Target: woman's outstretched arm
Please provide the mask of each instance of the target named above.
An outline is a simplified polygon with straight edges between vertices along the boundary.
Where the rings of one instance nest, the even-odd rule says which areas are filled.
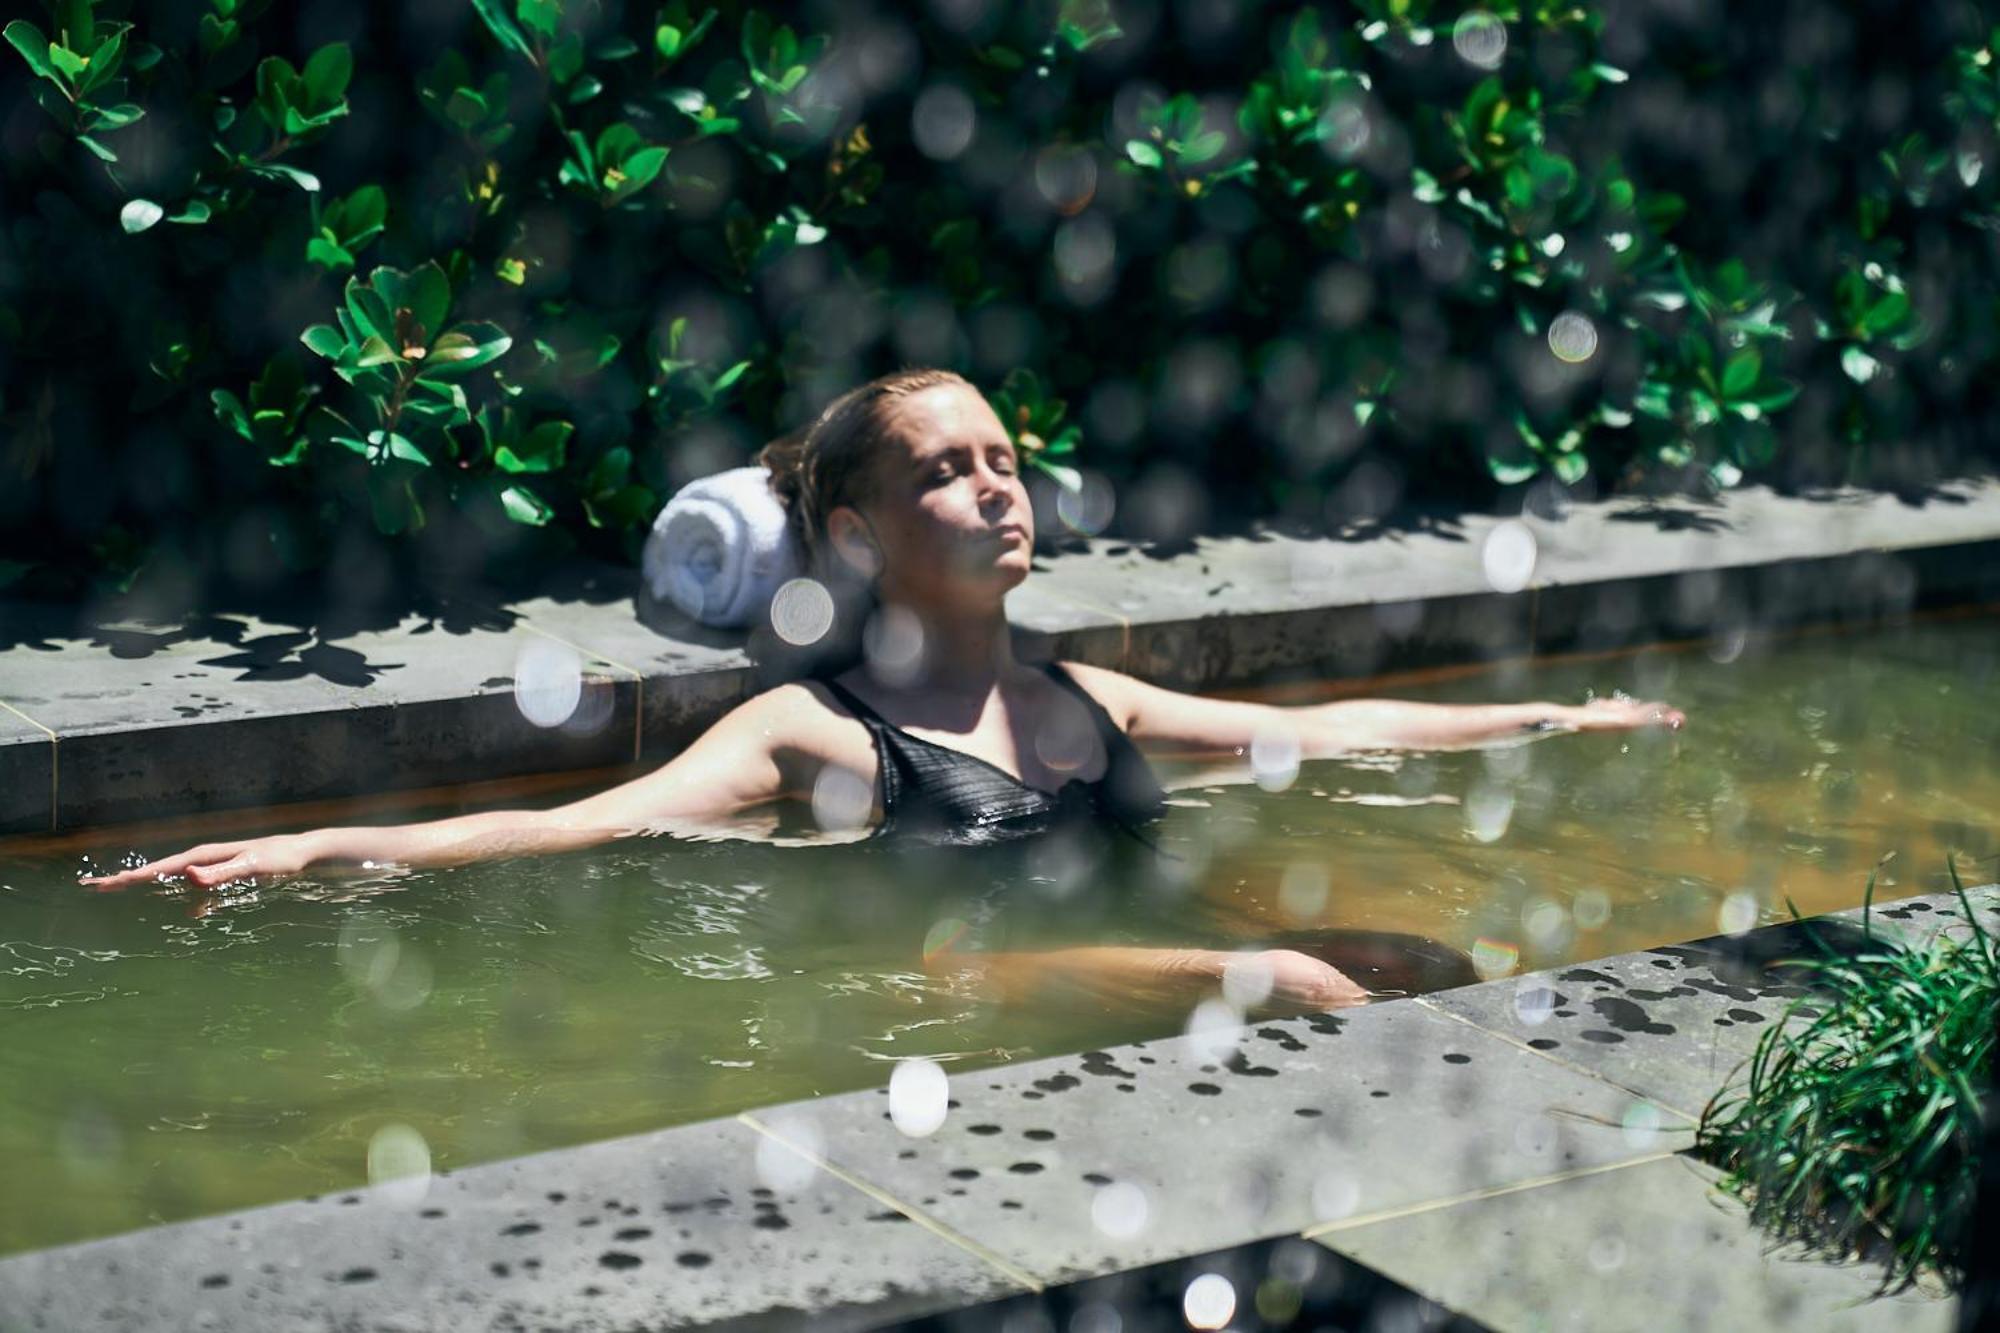
[[[333,827],[201,846],[121,872],[80,881],[91,888],[108,890],[177,875],[205,888],[255,876],[291,874],[316,865],[396,865],[423,869],[519,855],[577,850],[636,833],[697,828],[783,796],[791,787],[796,765],[773,737],[811,733],[824,710],[802,689],[786,686],[740,705],[664,766],[606,791],[548,810],[492,811],[409,825]]]
[[[1686,715],[1666,704],[1611,697],[1577,705],[1542,702],[1512,704],[1437,704],[1381,699],[1356,699],[1293,707],[1206,698],[1161,688],[1106,669],[1071,665],[1065,668],[1097,698],[1135,741],[1152,748],[1196,753],[1225,754],[1243,750],[1260,737],[1279,735],[1295,739],[1304,759],[1368,750],[1468,748],[1540,732],[1629,730],[1651,726],[1679,729]]]

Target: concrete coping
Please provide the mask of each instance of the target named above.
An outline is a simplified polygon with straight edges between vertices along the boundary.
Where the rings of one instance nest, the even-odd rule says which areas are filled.
[[[1331,1013],[1248,1022],[1242,1027],[958,1074],[911,1099],[881,1088],[0,1259],[0,1306],[21,1330],[614,1328],[804,1321],[840,1328],[954,1308],[1288,1234],[1332,1248],[1456,1309],[1491,1303],[1496,1327],[1539,1321],[1519,1285],[1490,1280],[1519,1256],[1494,1250],[1514,1214],[1561,1219],[1583,1246],[1593,1225],[1635,1222],[1688,1239],[1686,1252],[1617,1252],[1632,1279],[1557,1322],[1581,1328],[1661,1326],[1661,1307],[1621,1293],[1658,1287],[1690,1317],[1666,1326],[1948,1329],[1950,1304],[1919,1293],[1870,1303],[1871,1270],[1769,1252],[1734,1206],[1717,1207],[1713,1174],[1685,1160],[1694,1118],[1768,1029],[1811,995],[1784,961],[1858,928],[1856,911]],[[1958,899],[1940,894],[1879,905],[1871,927],[1906,943],[1966,928]],[[1446,1236],[1492,1253],[1472,1268],[1425,1252],[1421,1238]],[[1535,1268],[1556,1293],[1588,1272],[1565,1250]],[[1972,891],[1987,929],[2000,929],[2000,885]]]
[[[47,608],[0,603],[0,833],[46,833],[143,818],[304,802],[663,759],[763,683],[749,636],[703,630],[640,597],[632,570],[582,566],[560,571],[541,594],[500,603],[471,596],[415,596],[414,609],[385,616],[205,614],[168,622],[86,620]],[[1970,479],[1913,502],[1866,492],[1790,498],[1751,488],[1708,501],[1619,499],[1573,506],[1558,518],[1394,516],[1327,535],[1201,538],[1172,553],[1096,540],[1037,562],[1041,570],[1009,599],[1010,616],[1033,647],[1185,689],[1221,689],[1286,678],[1366,677],[1408,666],[1494,660],[1827,621],[1893,621],[1928,603],[2000,602],[2000,482]]]

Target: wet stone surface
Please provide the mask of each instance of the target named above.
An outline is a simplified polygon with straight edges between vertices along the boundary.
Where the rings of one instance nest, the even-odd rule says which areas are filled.
[[[754,1113],[775,1134],[804,1145],[1042,1281],[1061,1281],[1570,1170],[1660,1153],[1686,1137],[1677,1118],[1605,1083],[1537,1060],[1518,1047],[1409,1002],[1391,1002],[1335,1015],[1253,1022],[1219,1049],[1181,1038],[952,1077],[950,1094],[959,1104],[932,1135],[912,1139],[895,1128],[884,1094],[862,1093]]]
[[[1799,1330],[1803,1333],[1945,1333],[1956,1325],[1954,1302],[1917,1292],[1874,1299],[1880,1268],[1805,1258],[1792,1246],[1773,1252],[1769,1238],[1749,1224],[1743,1205],[1714,1189],[1716,1172],[1685,1157],[1672,1157],[1319,1235],[1318,1242],[1495,1330],[1574,1330],[1581,1333],[1651,1333],[1672,1329]]]
[[[421,1196],[394,1185],[171,1226],[0,1260],[0,1309],[8,1332],[179,1329],[243,1330],[650,1329],[759,1318],[839,1329],[1020,1291],[1003,1273],[738,1122],[713,1122],[479,1167],[433,1179]]]
[[[1754,1050],[1763,1033],[1796,1003],[1806,1006],[1793,1021],[1809,1018],[1814,1006],[1809,974],[1789,960],[1869,948],[1857,911],[1604,959],[1426,996],[1416,1002],[1467,1021],[1574,1069],[1583,1070],[1694,1118]],[[1954,898],[1937,896],[1880,904],[1871,923],[1875,933],[1917,938],[1963,918]],[[1984,888],[1971,894],[1975,904],[1993,902],[1994,891]],[[1987,911],[1988,926],[2000,927],[2000,912]]]

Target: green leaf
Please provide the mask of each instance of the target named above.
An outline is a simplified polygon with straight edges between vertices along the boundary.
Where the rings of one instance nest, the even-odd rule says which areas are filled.
[[[516,12],[522,24],[545,38],[553,39],[556,35],[561,14],[561,0],[518,0]]]
[[[533,49],[524,33],[505,9],[503,0],[473,0],[473,6],[486,26],[502,47],[516,52],[532,61],[536,59]]]
[[[508,517],[514,521],[529,526],[544,526],[554,517],[554,510],[533,491],[522,484],[505,488],[500,495],[501,502]]]
[[[1880,362],[1859,346],[1850,344],[1841,353],[1840,362],[1843,372],[1857,384],[1864,384],[1873,379],[1880,369]]]
[[[433,338],[444,327],[451,302],[451,289],[449,281],[442,268],[434,261],[428,261],[407,274],[403,287],[403,302],[411,311],[425,340]]]
[[[1861,323],[1862,332],[1872,336],[1887,332],[1897,327],[1910,317],[1912,307],[1908,295],[1899,291],[1886,294],[1871,306]]]
[[[1164,159],[1158,147],[1151,142],[1141,139],[1134,139],[1126,141],[1125,150],[1128,158],[1141,167],[1155,169],[1162,167]]]
[[[144,117],[144,110],[136,104],[123,103],[109,106],[92,106],[84,109],[91,122],[89,128],[111,130],[122,129]]]
[[[355,257],[335,239],[324,234],[307,239],[306,254],[308,262],[320,265],[330,272],[338,272],[355,267]]]
[[[348,345],[346,340],[339,331],[328,325],[316,325],[308,328],[301,335],[301,342],[318,355],[330,360],[338,360]]]
[[[550,421],[537,426],[512,444],[500,446],[494,453],[495,464],[501,471],[513,474],[552,472],[561,467],[566,447],[574,429],[571,423],[564,421]]]
[[[53,44],[48,47],[48,61],[59,71],[73,80],[88,66],[87,58],[62,45]]]
[[[252,428],[242,403],[234,393],[226,389],[217,389],[211,392],[211,401],[218,419],[245,439],[252,439]]]
[[[355,368],[364,369],[400,362],[404,360],[389,341],[379,336],[371,336],[362,340],[353,363]]]
[[[386,448],[388,456],[425,467],[431,466],[431,460],[418,445],[399,432],[389,432],[386,439]],[[381,447],[384,443],[383,432],[376,431],[369,434],[370,443]]]
[[[84,134],[79,134],[76,141],[103,161],[114,163],[118,161],[117,153],[90,135]]]
[[[1520,461],[1507,460],[1489,453],[1486,460],[1489,473],[1500,485],[1512,485],[1527,481],[1539,473],[1541,469],[1540,460],[1532,458]]]
[[[1180,152],[1180,159],[1184,164],[1195,165],[1209,161],[1222,151],[1228,142],[1225,132],[1217,130],[1200,134],[1187,143]]]
[[[134,234],[147,230],[164,218],[164,209],[153,201],[136,197],[123,206],[120,213],[120,223],[125,233]]]
[[[660,174],[670,151],[664,145],[641,149],[626,158],[620,169],[625,177],[618,187],[619,194],[630,194],[635,193],[649,184]]]
[[[511,348],[512,338],[495,325],[481,322],[461,325],[435,340],[422,362],[419,378],[429,380],[456,378],[497,360]]]
[[[1587,456],[1580,450],[1555,454],[1551,465],[1556,476],[1563,484],[1573,486],[1582,481],[1589,469]]]
[[[311,104],[314,108],[325,108],[341,99],[351,79],[353,62],[351,50],[345,42],[336,42],[320,48],[306,62],[300,76]]]
[[[606,451],[593,466],[587,477],[584,488],[586,494],[599,497],[606,496],[625,481],[630,472],[632,457],[629,449],[619,446]]]
[[[1798,385],[1780,383],[1773,385],[1767,384],[1762,390],[1749,399],[1765,415],[1782,410],[1788,406],[1799,396],[1801,389]]]
[[[259,174],[290,181],[301,189],[310,193],[319,191],[321,187],[319,179],[309,172],[281,163],[264,163],[252,169]]]
[[[385,339],[394,333],[394,322],[392,312],[380,293],[373,287],[358,277],[350,279],[345,289],[346,309],[354,324],[356,332],[362,336]]]
[[[20,52],[33,72],[43,77],[55,78],[55,69],[50,59],[49,43],[34,23],[24,19],[17,19],[7,24],[1,35]]]
[[[1762,373],[1762,355],[1755,346],[1742,348],[1728,359],[1723,372],[1721,384],[1723,398],[1733,400],[1748,393],[1760,380]]]

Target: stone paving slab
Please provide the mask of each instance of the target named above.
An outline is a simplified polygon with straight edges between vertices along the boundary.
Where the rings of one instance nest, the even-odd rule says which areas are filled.
[[[1804,971],[1783,965],[1789,960],[1817,956],[1823,946],[1847,953],[1866,947],[1858,909],[1795,923],[1633,953],[1425,996],[1416,1003],[1456,1017],[1571,1069],[1585,1071],[1694,1119],[1750,1055],[1771,1023],[1782,1021],[1790,1004],[1812,1000]],[[1870,925],[1873,932],[1911,940],[1964,919],[1950,894],[1876,904]],[[1995,889],[1981,887],[1969,895],[1993,928],[2000,929]]]
[[[1956,1325],[1955,1302],[1917,1291],[1875,1298],[1880,1266],[1835,1263],[1802,1255],[1795,1246],[1776,1250],[1750,1223],[1743,1205],[1715,1189],[1718,1172],[1678,1155],[1318,1234],[1317,1241],[1501,1333],[1647,1333],[1684,1329],[1796,1330],[1809,1333],[1949,1333]]]
[[[1374,1212],[1666,1151],[1687,1137],[1675,1117],[1597,1079],[1534,1059],[1511,1044],[1411,1003],[1389,1002],[1339,1014],[1257,1023],[1226,1035],[1224,1053],[1185,1037],[965,1075],[951,1081],[955,1106],[934,1135],[912,1139],[895,1127],[885,1093],[862,1093],[758,1111],[749,1118],[1049,1284],[1276,1235],[1358,1212]]]
[[[420,1198],[389,1185],[159,1228],[0,1260],[0,1321],[9,1333],[176,1329],[287,1333],[292,1330],[617,1330],[678,1327],[719,1322],[843,1328],[1027,1289],[1009,1275],[744,1125],[726,1120],[533,1156],[434,1177]]]

